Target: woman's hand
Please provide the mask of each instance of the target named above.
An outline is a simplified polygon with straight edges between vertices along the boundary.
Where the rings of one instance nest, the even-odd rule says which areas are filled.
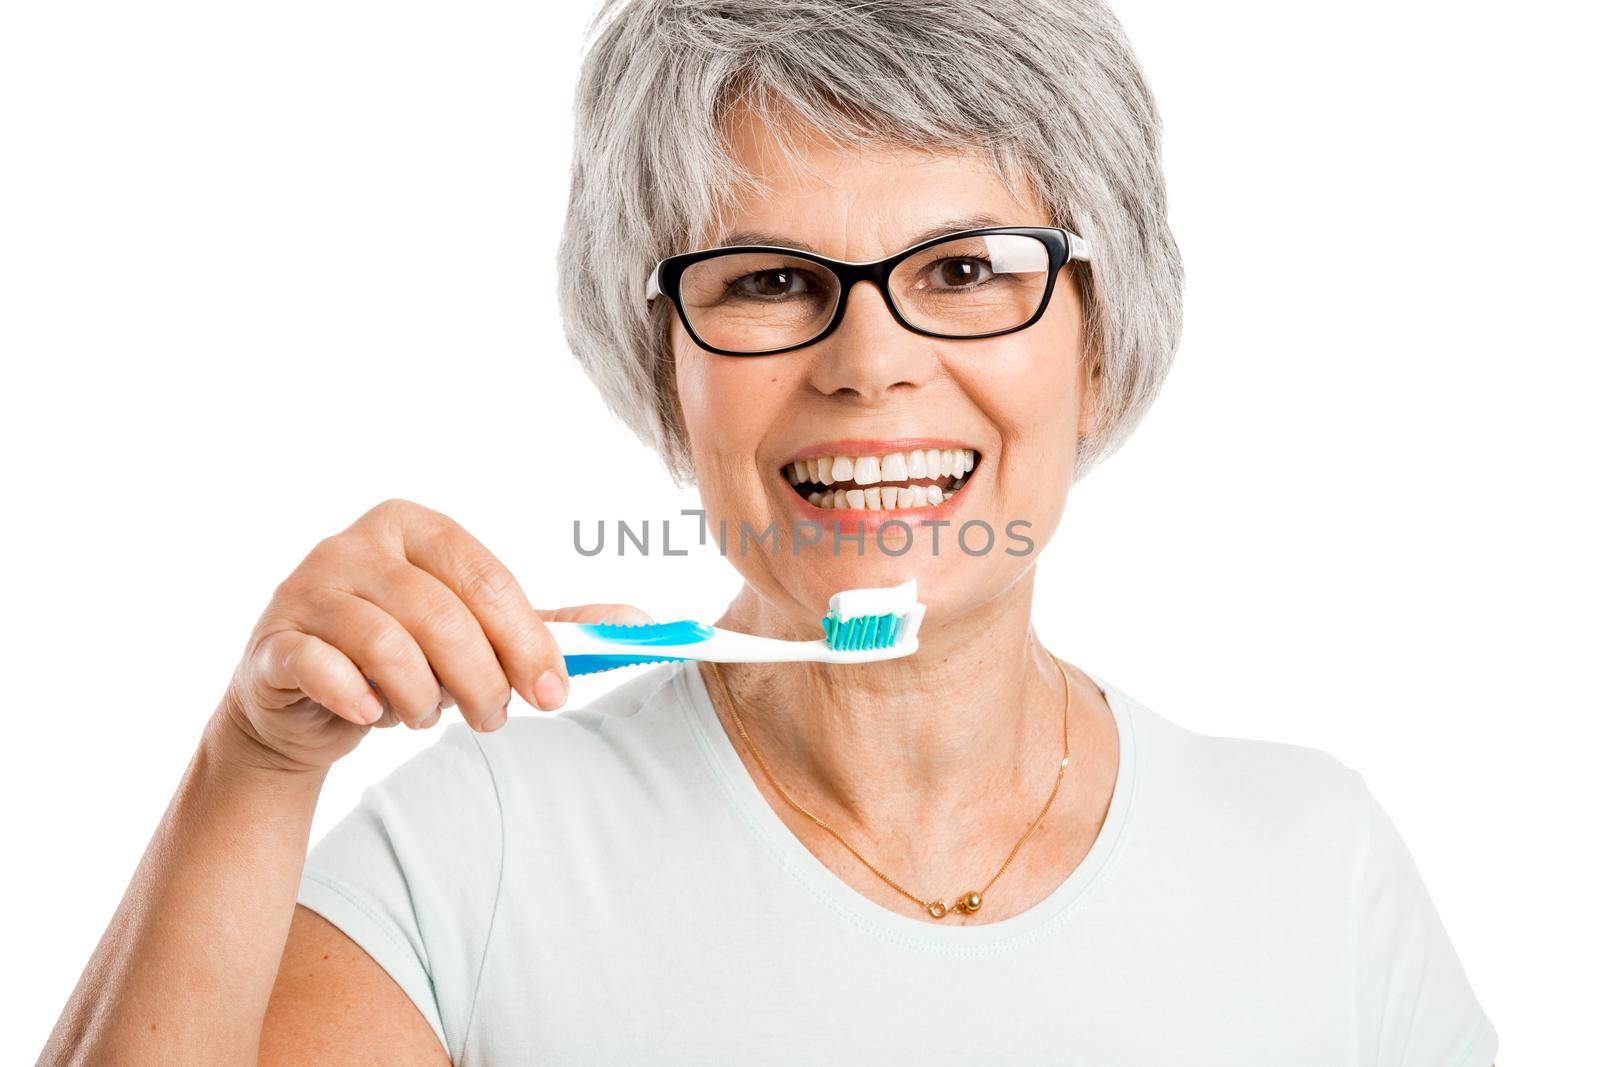
[[[486,732],[504,724],[512,691],[547,712],[564,703],[568,683],[562,657],[544,624],[545,620],[646,622],[649,616],[630,606],[602,604],[551,611],[534,610],[513,575],[478,541],[447,516],[413,503],[395,500],[378,505],[344,531],[319,543],[278,589],[253,632],[214,725],[242,745],[231,745],[252,761],[292,770],[322,770],[353,749],[372,725],[427,728],[438,722],[444,706],[458,706],[469,727]]]

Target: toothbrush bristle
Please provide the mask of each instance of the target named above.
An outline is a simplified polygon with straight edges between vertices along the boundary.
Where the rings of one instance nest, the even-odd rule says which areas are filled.
[[[904,616],[889,614],[866,616],[845,620],[830,612],[822,621],[826,640],[830,648],[837,650],[860,650],[892,647],[904,621]]]
[[[825,642],[830,650],[838,652],[879,652],[892,649],[908,654],[916,650],[916,637],[925,608],[918,602],[916,582],[914,578],[895,586],[846,590],[830,598],[828,612],[822,619]]]

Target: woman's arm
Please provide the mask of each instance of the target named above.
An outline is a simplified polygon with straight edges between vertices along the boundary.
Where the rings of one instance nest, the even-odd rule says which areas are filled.
[[[344,1063],[370,1060],[386,1064],[448,1065],[451,1061],[428,1022],[392,977],[343,932],[313,911],[297,905],[289,930],[288,941],[267,1010],[260,1043],[260,1064],[269,1067],[310,1062]]]
[[[328,766],[353,749],[373,725],[434,726],[448,700],[474,730],[494,730],[504,723],[512,689],[549,711],[566,698],[565,668],[544,620],[641,621],[644,613],[615,604],[538,613],[515,580],[483,546],[443,514],[394,500],[375,508],[346,531],[319,544],[278,590],[253,632],[244,655],[119,906],[45,1047],[41,1062],[255,1063],[271,1002],[267,1045],[286,1054],[285,1041],[323,1047],[334,1037],[384,1063],[444,1057],[430,1026],[375,964],[345,939],[304,919],[294,922],[312,815]]]
[[[429,1025],[384,971],[332,925],[294,906],[313,812],[326,769],[284,770],[249,754],[249,739],[229,736],[228,717],[220,714],[210,723],[128,889],[41,1056],[44,1063],[115,1062],[254,1063],[260,1049],[264,1062],[304,1062],[309,1051],[359,1053],[387,1063],[449,1063]]]
[[[218,714],[208,726],[118,908],[79,981],[41,1057],[41,1062],[252,1062],[259,1041],[261,1021],[283,950],[315,805],[326,769],[287,770],[247,756],[246,738],[228,736],[227,716]]]

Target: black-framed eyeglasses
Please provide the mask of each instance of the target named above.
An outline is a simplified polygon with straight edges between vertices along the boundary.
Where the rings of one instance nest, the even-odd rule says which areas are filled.
[[[848,262],[781,246],[744,245],[700,250],[667,257],[658,263],[647,281],[646,300],[664,295],[672,301],[686,330],[699,346],[713,353],[733,356],[781,354],[828,337],[843,319],[850,290],[860,281],[869,281],[881,292],[893,317],[906,329],[927,336],[957,339],[993,337],[1025,329],[1039,319],[1047,307],[1059,272],[1065,264],[1090,259],[1086,240],[1060,227],[991,227],[958,232],[927,240],[878,261]]]

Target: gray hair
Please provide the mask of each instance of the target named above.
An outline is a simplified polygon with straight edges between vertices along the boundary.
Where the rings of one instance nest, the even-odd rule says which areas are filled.
[[[1169,228],[1160,153],[1161,119],[1120,23],[1099,0],[667,0],[607,0],[592,22],[576,93],[570,199],[560,249],[560,305],[569,344],[613,412],[660,455],[677,481],[693,480],[672,367],[670,301],[644,302],[644,282],[657,259],[715,242],[731,200],[758,182],[729,155],[723,121],[741,105],[769,118],[781,110],[800,119],[836,144],[979,150],[1010,188],[1030,191],[1059,224],[1084,236],[1092,253],[1087,271],[1073,271],[1085,306],[1085,344],[1100,378],[1096,429],[1080,442],[1079,469],[1084,473],[1116,448],[1143,416],[1168,371],[1181,332],[1183,264]]]

